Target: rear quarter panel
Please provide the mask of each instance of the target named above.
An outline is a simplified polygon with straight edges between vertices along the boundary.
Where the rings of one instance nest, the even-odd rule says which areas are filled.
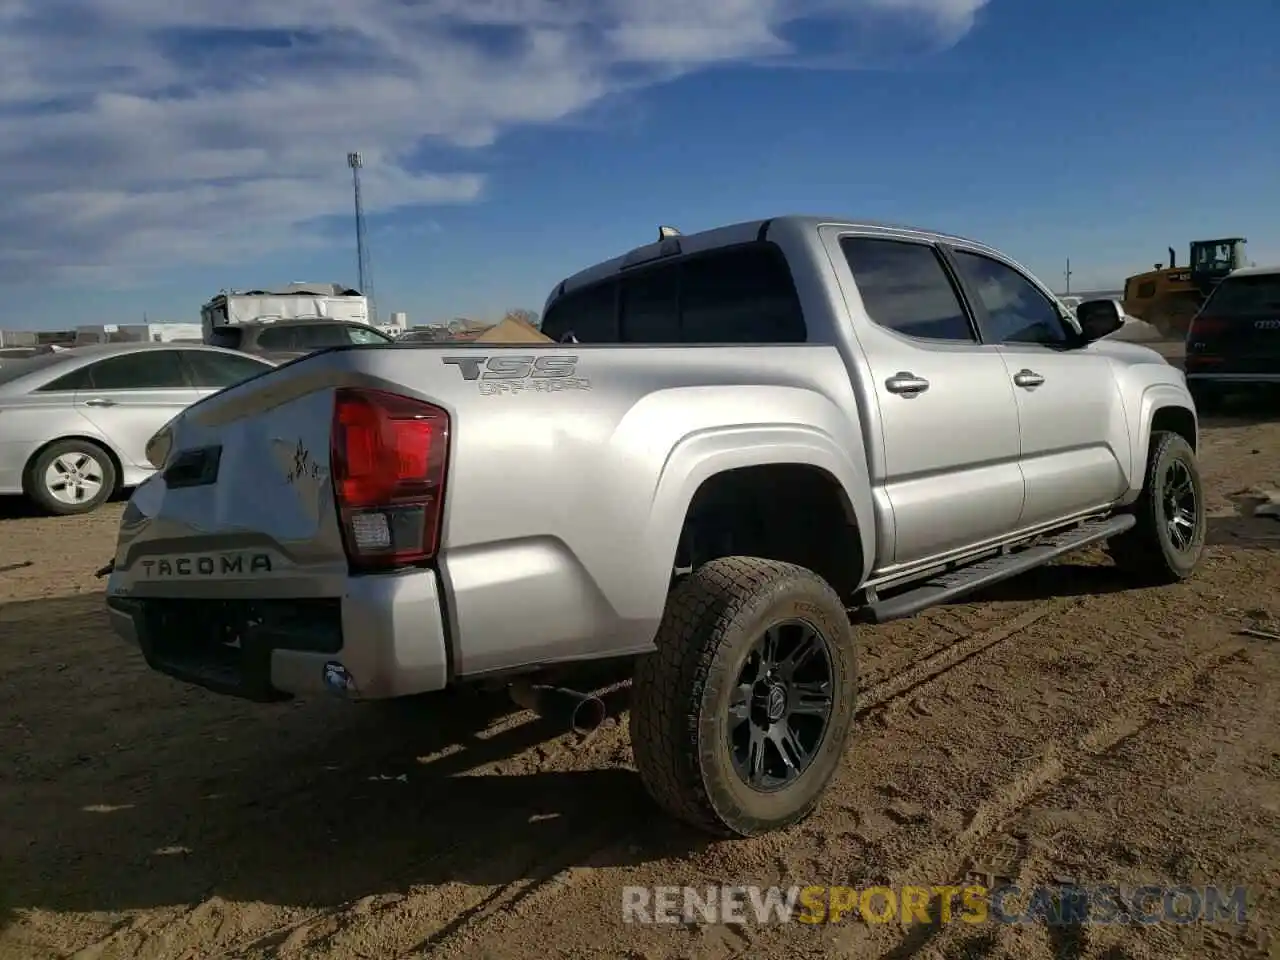
[[[454,424],[440,570],[456,630],[455,666],[460,674],[485,672],[519,664],[650,650],[665,603],[679,534],[689,504],[700,483],[718,471],[761,463],[808,463],[828,471],[847,490],[852,508],[869,514],[869,494],[849,379],[835,348],[554,348],[463,349],[360,352],[368,373],[415,385],[450,412]],[[576,358],[573,378],[465,380],[461,365],[443,360],[498,355],[511,359],[552,356]]]

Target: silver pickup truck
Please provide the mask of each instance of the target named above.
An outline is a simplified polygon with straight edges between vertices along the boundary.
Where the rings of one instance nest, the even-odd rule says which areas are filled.
[[[833,219],[778,217],[685,236],[663,227],[656,241],[563,280],[546,301],[543,344],[353,346],[311,354],[193,405],[153,439],[148,453],[158,472],[137,489],[124,513],[106,594],[113,626],[160,672],[227,694],[259,700],[328,693],[355,699],[395,698],[479,683],[510,689],[516,701],[583,726],[600,722],[599,702],[562,682],[586,661],[635,658],[630,725],[636,763],[649,793],[669,813],[716,834],[752,835],[798,821],[814,807],[841,760],[855,708],[855,624],[901,618],[1104,540],[1122,576],[1150,585],[1189,577],[1203,550],[1206,517],[1196,457],[1197,415],[1182,374],[1149,348],[1103,339],[1123,322],[1114,301],[1081,302],[1072,315],[1018,263],[979,243],[940,233]]]

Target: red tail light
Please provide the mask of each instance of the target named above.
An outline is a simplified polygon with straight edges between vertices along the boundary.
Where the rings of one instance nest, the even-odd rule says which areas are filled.
[[[449,442],[449,418],[447,412],[423,401],[375,390],[343,388],[336,392],[331,439],[331,470],[340,523],[349,560],[354,566],[383,569],[432,559],[438,547]]]
[[[1197,315],[1191,322],[1188,332],[1188,337],[1198,337],[1213,336],[1221,333],[1226,329],[1227,323],[1225,319],[1206,317]]]

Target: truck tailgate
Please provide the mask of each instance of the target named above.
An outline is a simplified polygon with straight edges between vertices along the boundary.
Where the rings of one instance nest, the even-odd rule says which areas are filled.
[[[108,609],[117,633],[138,645],[152,668],[219,692],[263,701],[325,691],[366,698],[393,697],[442,689],[448,680],[447,640],[436,573],[417,565],[376,576],[354,576],[344,543],[331,468],[330,440],[340,393],[355,378],[349,356],[317,354],[240,384],[189,408],[154,439],[148,452],[165,466],[135,491],[122,519],[108,590]]]
[[[330,483],[329,447],[334,387],[326,385],[307,392],[281,391],[269,374],[237,389],[234,396],[213,398],[222,404],[193,408],[169,426],[171,450],[165,468],[137,489],[122,520],[112,587],[138,595],[218,596],[235,580],[237,596],[330,596],[348,571]]]

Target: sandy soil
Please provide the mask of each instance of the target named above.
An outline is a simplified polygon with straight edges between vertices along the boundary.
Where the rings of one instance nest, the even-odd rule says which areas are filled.
[[[1121,591],[1100,553],[1084,555],[914,620],[861,631],[864,694],[846,765],[815,816],[791,830],[759,840],[709,844],[655,813],[632,771],[625,723],[611,723],[583,744],[497,701],[461,697],[449,703],[352,706],[319,701],[266,707],[229,701],[156,675],[109,633],[94,569],[110,557],[118,504],[82,520],[6,517],[0,531],[0,958],[165,958],[622,957],[1089,958],[1113,960],[1280,956],[1280,641],[1239,632],[1280,633],[1280,521],[1249,516],[1252,490],[1280,488],[1280,423],[1219,420],[1205,423],[1202,458],[1212,493],[1211,547],[1200,576],[1176,588]],[[1065,927],[951,924],[790,926],[623,926],[620,889],[626,884],[957,882],[977,874],[1020,881],[1248,885],[1247,924]]]

